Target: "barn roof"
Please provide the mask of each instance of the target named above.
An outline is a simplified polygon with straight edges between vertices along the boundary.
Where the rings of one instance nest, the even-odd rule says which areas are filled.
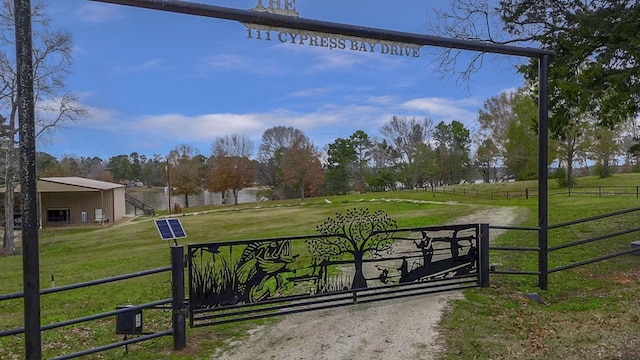
[[[38,185],[37,183],[38,192],[63,191],[102,191],[125,187],[124,185],[108,182],[84,178],[78,177],[48,177],[38,179]]]

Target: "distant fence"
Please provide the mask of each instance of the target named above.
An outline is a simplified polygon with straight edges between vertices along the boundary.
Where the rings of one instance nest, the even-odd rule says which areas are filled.
[[[640,186],[610,185],[612,186],[572,187],[550,190],[549,189],[548,196],[587,196],[598,197],[621,196],[640,198]],[[538,189],[529,189],[502,191],[489,191],[471,188],[449,187],[438,187],[433,190],[425,189],[425,191],[431,191],[437,194],[445,194],[467,196],[475,197],[493,200],[504,199],[515,199],[522,198],[526,199],[538,197]]]

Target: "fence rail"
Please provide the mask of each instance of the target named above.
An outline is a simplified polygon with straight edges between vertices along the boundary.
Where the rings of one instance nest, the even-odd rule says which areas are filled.
[[[496,191],[488,191],[472,188],[450,187],[437,187],[431,190],[425,188],[424,191],[431,191],[435,194],[444,194],[474,197],[492,200],[504,199],[537,198],[539,193],[538,189],[531,189]],[[624,185],[612,185],[610,186],[598,186],[588,187],[584,186],[572,187],[550,190],[548,196],[594,196],[598,197],[619,196],[627,196],[640,198],[640,186]]]

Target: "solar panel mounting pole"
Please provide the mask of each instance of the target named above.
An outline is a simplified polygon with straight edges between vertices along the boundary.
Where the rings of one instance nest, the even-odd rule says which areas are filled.
[[[25,359],[30,360],[40,360],[42,356],[41,339],[39,258],[38,239],[37,212],[36,170],[35,161],[35,123],[33,63],[31,7],[30,0],[14,0],[15,39],[16,53],[18,118],[19,122],[20,163],[22,224],[24,311],[25,345]]]

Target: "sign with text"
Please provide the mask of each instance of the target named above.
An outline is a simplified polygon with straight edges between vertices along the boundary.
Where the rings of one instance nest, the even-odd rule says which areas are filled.
[[[251,24],[244,24],[247,28],[247,38],[252,39],[270,41],[278,41],[281,43],[288,43],[307,46],[321,47],[330,49],[347,50],[371,53],[377,53],[395,56],[416,57],[420,57],[420,45],[390,42],[331,34],[307,31],[294,30],[282,28]],[[300,17],[295,7],[297,0],[258,0],[258,4],[252,11],[263,12],[287,16]]]

